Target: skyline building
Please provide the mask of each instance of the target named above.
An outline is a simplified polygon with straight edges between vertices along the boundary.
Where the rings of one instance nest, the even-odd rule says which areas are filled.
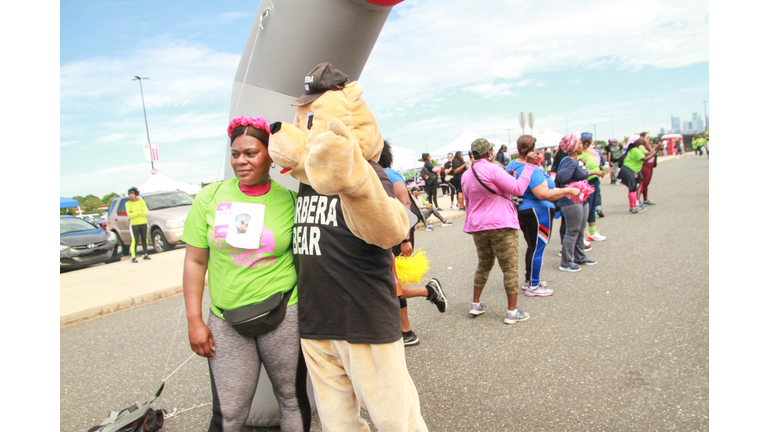
[[[671,131],[674,133],[681,133],[680,117],[675,117],[671,115]]]

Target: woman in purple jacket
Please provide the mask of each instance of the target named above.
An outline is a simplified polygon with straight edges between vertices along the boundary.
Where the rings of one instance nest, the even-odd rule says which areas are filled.
[[[480,298],[495,260],[498,259],[504,278],[504,285],[508,301],[508,308],[504,322],[509,325],[527,319],[531,316],[516,307],[518,292],[518,234],[519,224],[516,210],[512,201],[512,196],[522,196],[528,186],[533,172],[536,155],[532,153],[528,155],[527,162],[519,178],[507,174],[503,166],[495,162],[492,144],[480,137],[472,143],[472,153],[475,160],[460,181],[464,192],[466,215],[464,232],[472,234],[478,257],[478,265],[475,273],[473,299],[469,314],[477,316],[486,312],[486,306],[480,302]]]

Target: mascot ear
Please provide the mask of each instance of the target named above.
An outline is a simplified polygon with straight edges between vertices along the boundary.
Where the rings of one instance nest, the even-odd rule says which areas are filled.
[[[362,95],[363,91],[363,87],[356,80],[354,82],[347,84],[344,89],[345,98],[349,101],[352,102],[358,101]]]
[[[270,134],[272,134],[272,135],[280,131],[282,124],[282,122],[275,122],[270,125]]]

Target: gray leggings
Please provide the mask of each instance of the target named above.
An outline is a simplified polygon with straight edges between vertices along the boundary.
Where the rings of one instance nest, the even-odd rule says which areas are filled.
[[[587,258],[585,254],[583,238],[589,211],[589,204],[586,202],[582,204],[565,205],[561,207],[561,212],[565,220],[566,226],[566,232],[563,241],[560,266],[565,267],[569,267],[575,265],[575,263],[584,262]]]
[[[209,360],[209,365],[213,402],[213,414],[208,431],[240,432],[248,416],[259,379],[262,361],[273,385],[273,390],[280,409],[280,427],[282,431],[309,431],[311,412],[305,386],[306,380],[306,368],[301,352],[298,322],[298,308],[296,304],[287,308],[284,320],[276,329],[254,339],[242,336],[228,323],[211,312],[208,325],[212,333],[215,347],[214,358]]]

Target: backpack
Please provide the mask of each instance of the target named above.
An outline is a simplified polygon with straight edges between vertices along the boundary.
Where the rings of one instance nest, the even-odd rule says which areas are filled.
[[[421,176],[424,180],[426,185],[431,185],[437,183],[437,176],[433,171],[425,169],[427,167],[423,167],[421,172]]]
[[[118,412],[112,410],[109,416],[102,423],[89,429],[88,432],[157,432],[162,428],[164,420],[164,410],[157,410],[150,408],[150,404],[159,396],[164,387],[164,381],[155,393],[147,402],[137,403]]]

